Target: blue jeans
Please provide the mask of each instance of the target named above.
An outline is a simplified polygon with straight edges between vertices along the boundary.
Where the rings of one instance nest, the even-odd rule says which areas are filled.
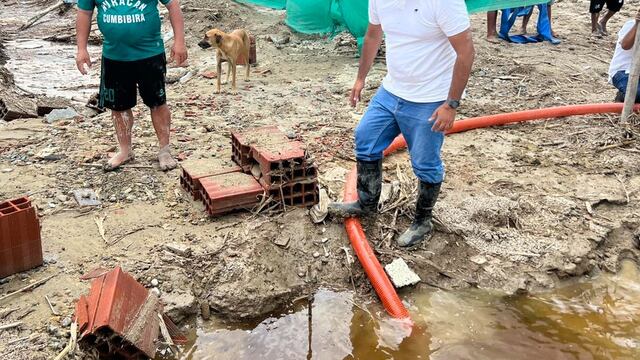
[[[421,181],[429,183],[441,183],[444,178],[444,166],[440,155],[445,133],[432,131],[432,123],[428,121],[437,108],[442,105],[445,101],[430,103],[417,103],[408,101],[394,95],[380,87],[355,131],[355,151],[357,159],[363,161],[376,161],[382,159],[384,151],[398,135],[402,133],[408,145],[414,172]]]
[[[613,84],[620,92],[626,96],[627,87],[629,79],[629,74],[626,74],[625,71],[620,71],[616,73],[612,79]],[[636,93],[636,98],[635,102],[640,104],[640,92]],[[639,89],[640,91],[640,86]]]

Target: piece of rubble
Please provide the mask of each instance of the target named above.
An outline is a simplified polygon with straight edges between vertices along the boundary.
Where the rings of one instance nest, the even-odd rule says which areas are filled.
[[[192,316],[197,314],[200,308],[196,299],[190,292],[181,292],[175,291],[170,293],[164,292],[161,297],[162,302],[166,304],[165,309],[166,314],[173,322],[178,323]]]
[[[45,116],[49,114],[53,111],[59,109],[64,109],[70,107],[70,101],[66,99],[59,97],[48,97],[42,98],[37,100],[36,104],[37,108],[37,116]]]
[[[400,288],[417,284],[421,281],[420,277],[416,273],[412,271],[403,259],[399,258],[389,264],[385,266],[385,270],[389,276],[392,282],[396,288]]]
[[[475,255],[477,256],[472,256],[469,260],[474,263],[478,265],[483,265],[487,263],[488,261],[488,259],[483,255]]]
[[[313,222],[317,224],[324,221],[328,215],[328,210],[329,198],[325,188],[319,191],[319,202],[310,209],[309,214]]]
[[[0,98],[0,120],[11,121],[16,119],[27,118],[38,118],[37,114],[35,102],[30,99],[24,97],[20,99],[6,96],[5,98]]]
[[[98,198],[97,194],[93,190],[89,189],[79,189],[73,191],[73,195],[77,202],[81,206],[97,206],[101,205],[101,201]]]
[[[165,244],[164,246],[166,250],[175,254],[184,257],[190,257],[193,251],[189,246],[182,244],[175,243],[171,243],[169,244]]]
[[[147,289],[119,267],[98,277],[93,280],[89,294],[85,296],[81,296],[76,305],[75,319],[78,325],[78,339],[81,348],[88,352],[95,353],[102,359],[131,359],[154,358],[156,353],[160,334],[160,320],[164,321],[169,329],[177,329],[162,313],[163,307],[158,297]],[[173,331],[172,340],[176,343],[184,343],[186,339]]]
[[[55,109],[45,116],[45,120],[50,124],[57,121],[66,120],[72,119],[79,115],[73,108],[69,107],[63,109]]]

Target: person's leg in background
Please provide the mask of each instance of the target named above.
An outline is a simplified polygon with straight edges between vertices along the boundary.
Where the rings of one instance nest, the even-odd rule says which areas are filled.
[[[553,0],[548,3],[548,9],[549,21],[551,28],[553,38],[554,37],[558,37],[557,33],[554,31],[553,26],[552,5],[553,6],[555,2],[555,0]]]
[[[606,0],[590,0],[590,9],[589,9],[591,16],[591,26],[593,35],[602,35],[602,31],[599,24],[600,13],[604,6]]]
[[[600,29],[604,35],[608,35],[607,26],[608,21],[618,12],[623,8],[624,2],[623,0],[606,0],[607,7],[607,11],[605,15],[600,19],[599,24]]]
[[[396,117],[401,130],[406,140],[411,157],[411,161],[414,172],[419,181],[418,198],[416,202],[415,216],[411,226],[397,240],[398,246],[408,247],[417,245],[430,237],[433,230],[432,220],[434,207],[437,201],[441,185],[444,179],[444,167],[441,157],[441,149],[444,142],[444,133],[432,131],[433,122],[428,121],[436,110],[444,102],[426,103],[421,104],[403,101],[398,108]]]
[[[381,87],[370,103],[355,132],[355,149],[357,164],[357,188],[359,199],[355,202],[339,202],[329,204],[329,214],[340,217],[349,217],[367,215],[376,212],[381,192],[382,182],[382,166],[383,152],[399,134],[400,130],[393,112],[397,105],[397,98]]]
[[[498,12],[496,11],[489,11],[491,12],[487,12],[487,40],[494,43],[498,42],[497,25],[497,18]]]
[[[533,11],[530,12],[530,13],[524,16],[523,15],[522,25],[520,31],[520,33],[524,35],[528,33],[527,27],[528,29],[528,24],[533,14]]]

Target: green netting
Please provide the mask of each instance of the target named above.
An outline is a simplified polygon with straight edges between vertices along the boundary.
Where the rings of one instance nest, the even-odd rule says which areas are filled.
[[[286,5],[286,0],[235,0],[242,3],[248,3],[266,7],[274,9],[285,9]]]
[[[368,25],[368,0],[335,0],[338,2],[342,15],[343,20],[348,29],[356,38],[358,42],[358,47],[361,48]]]
[[[333,32],[335,28],[335,24],[332,18],[332,8],[333,0],[287,0],[286,5],[287,14],[286,23],[294,30],[301,33],[310,34],[324,34]]]
[[[466,0],[468,11],[472,13],[488,11],[504,9],[525,6],[540,4],[549,2],[549,0]]]
[[[325,34],[334,32],[338,27],[345,26],[357,39],[360,47],[368,26],[368,0],[235,0],[242,2],[278,9],[287,9],[286,23],[294,30],[306,34]],[[546,3],[550,0],[466,0],[468,11],[473,13]]]

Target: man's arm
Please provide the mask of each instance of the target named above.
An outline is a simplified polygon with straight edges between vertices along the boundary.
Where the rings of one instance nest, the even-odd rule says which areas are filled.
[[[85,69],[85,65],[90,68],[92,64],[90,58],[87,48],[89,36],[91,29],[91,24],[93,12],[80,9],[77,11],[76,34],[77,48],[76,63],[78,70],[85,75],[87,74],[87,69]]]
[[[375,25],[370,23],[365,37],[360,62],[357,78],[350,95],[351,106],[355,107],[357,103],[361,100],[361,95],[365,82],[367,76],[373,64],[381,44],[383,36],[383,31],[381,25]]]
[[[448,98],[451,100],[460,100],[469,79],[475,57],[475,50],[473,42],[471,30],[469,29],[448,38],[457,55],[453,71],[453,77]],[[432,118],[435,122],[433,126],[433,130],[443,132],[448,130],[452,127],[455,120],[456,111],[446,103],[437,109]]]
[[[640,9],[636,14],[635,23],[634,25],[629,31],[623,38],[620,42],[621,43],[621,47],[625,50],[629,50],[633,48],[635,41],[638,26],[640,23]]]
[[[185,43],[184,20],[180,5],[179,0],[173,0],[167,4],[170,20],[174,34],[174,43],[171,50],[171,59],[175,60],[176,64],[179,66],[183,64],[187,60],[188,56]]]

